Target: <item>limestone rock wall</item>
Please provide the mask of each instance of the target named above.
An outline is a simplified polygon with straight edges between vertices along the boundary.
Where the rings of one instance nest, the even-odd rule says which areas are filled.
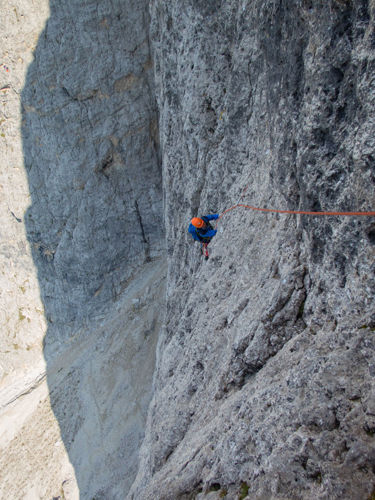
[[[215,498],[301,498],[369,498],[373,491],[375,458],[374,313],[374,219],[366,218],[312,217],[263,214],[237,209],[225,215],[219,222],[219,232],[210,245],[210,259],[206,262],[186,231],[191,216],[219,212],[239,202],[270,208],[320,210],[374,210],[374,118],[375,93],[374,26],[375,6],[373,0],[313,2],[307,0],[169,1],[151,1],[151,31],[160,122],[167,243],[169,262],[166,329],[160,341],[154,395],[149,412],[140,470],[128,498],[140,499]]]
[[[1,65],[0,74],[0,223],[1,310],[0,316],[0,497],[5,499],[98,498],[121,498],[130,487],[137,470],[139,446],[143,438],[146,414],[151,394],[157,336],[163,320],[165,285],[164,241],[158,119],[148,34],[149,22],[148,3],[144,1],[73,2],[7,0],[1,3],[0,16]]]
[[[189,0],[33,2],[7,0],[1,10],[0,135],[2,169],[0,173],[1,235],[0,495],[5,498],[115,498],[150,499],[256,498],[260,499],[369,498],[373,495],[375,459],[374,314],[374,220],[369,218],[307,217],[266,214],[237,209],[222,216],[206,262],[186,231],[191,216],[223,211],[239,201],[261,207],[320,210],[374,210],[375,5],[373,0],[232,0]],[[164,235],[165,224],[168,273],[165,284]]]
[[[161,178],[158,149],[157,113],[153,89],[152,65],[148,40],[148,15],[146,2],[111,3],[71,2],[64,8],[57,2],[50,2],[50,17],[36,49],[34,62],[28,70],[27,80],[22,93],[24,159],[30,187],[31,205],[25,218],[28,236],[38,268],[39,279],[48,322],[54,327],[62,323],[65,333],[70,323],[76,328],[85,317],[89,319],[105,304],[120,294],[135,267],[159,253],[163,239],[162,229]]]

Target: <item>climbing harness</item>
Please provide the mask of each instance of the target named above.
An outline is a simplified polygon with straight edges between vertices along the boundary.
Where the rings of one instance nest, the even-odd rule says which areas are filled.
[[[204,216],[202,219],[203,219],[205,224],[204,233],[200,233],[202,232],[198,229],[200,228],[195,227],[195,232],[202,243],[206,243],[207,244],[210,242],[211,238],[212,237],[205,237],[204,235],[208,230],[212,230],[214,229],[208,220],[205,220]]]
[[[196,231],[196,232],[201,239],[201,243],[202,253],[204,256],[207,261],[209,257],[208,250],[208,245],[211,239],[212,238],[206,238],[198,232],[197,228]],[[206,221],[206,225],[209,226],[210,229],[213,229],[210,223]]]

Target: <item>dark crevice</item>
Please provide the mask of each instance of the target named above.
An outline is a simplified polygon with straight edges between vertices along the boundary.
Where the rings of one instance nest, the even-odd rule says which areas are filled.
[[[145,233],[141,215],[140,213],[139,206],[137,200],[135,200],[135,207],[137,215],[138,220],[140,225],[142,236],[143,242],[147,244],[148,244],[148,242]]]
[[[22,219],[16,216],[13,211],[12,211],[8,208],[9,211],[13,218],[19,223],[23,222],[22,221]]]
[[[142,236],[142,240],[145,245],[145,260],[146,262],[150,261],[150,247],[149,242],[147,239],[146,235],[142,218],[137,200],[134,201],[137,217],[141,231]]]
[[[373,226],[367,231],[367,235],[368,239],[372,245],[375,245],[375,226]]]
[[[87,96],[74,96],[68,91],[66,87],[62,86],[64,87],[61,87],[63,92],[72,100],[78,102],[83,102],[88,101],[94,98],[96,95],[98,91],[98,90],[95,89],[90,92]]]
[[[109,171],[111,167],[113,164],[113,157],[112,153],[109,153],[102,162],[100,166],[97,168],[97,172],[99,172],[103,174],[108,180],[109,178]]]

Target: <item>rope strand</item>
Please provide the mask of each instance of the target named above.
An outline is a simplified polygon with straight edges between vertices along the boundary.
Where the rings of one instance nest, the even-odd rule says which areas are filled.
[[[362,216],[375,217],[375,211],[355,212],[349,212],[327,211],[314,211],[292,210],[282,210],[256,207],[249,205],[242,204],[238,203],[224,211],[219,217],[218,220],[219,221],[223,215],[235,209],[240,207],[256,211],[271,213],[292,214],[301,215],[324,216]]]

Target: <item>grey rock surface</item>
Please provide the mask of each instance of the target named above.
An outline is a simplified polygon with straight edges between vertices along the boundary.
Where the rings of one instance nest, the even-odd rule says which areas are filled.
[[[375,210],[375,147],[375,4],[373,0],[235,0],[49,1],[7,0],[0,14],[3,69],[0,65],[1,133],[0,208],[1,309],[0,362],[0,492],[1,498],[131,499],[135,500],[220,499],[370,499],[375,492],[375,313],[375,224],[373,218],[320,217],[268,214],[237,208],[222,215],[206,262],[186,231],[191,216],[220,212],[239,203],[269,208],[341,211]],[[165,283],[164,230],[169,267]]]
[[[76,329],[122,291],[133,271],[139,264],[159,254],[163,246],[160,161],[158,150],[157,111],[154,97],[152,67],[148,38],[147,2],[109,2],[99,4],[76,1],[63,8],[59,2],[50,2],[50,17],[36,47],[34,63],[28,69],[27,80],[22,93],[24,162],[28,175],[32,203],[25,217],[28,236],[39,273],[39,279],[48,322],[54,331],[61,325],[66,336],[69,326]],[[52,332],[47,339],[48,344],[53,341]]]
[[[153,76],[148,34],[148,3],[129,0],[97,4],[92,2],[50,2],[50,15],[35,51],[33,64],[29,67],[21,101],[23,115],[22,132],[25,168],[28,175],[31,204],[25,216],[25,225],[35,264],[48,327],[44,341],[44,349],[51,406],[60,427],[61,436],[73,467],[80,496],[86,499],[97,496],[118,497],[129,488],[136,471],[139,446],[143,436],[145,410],[149,403],[155,354],[155,337],[162,321],[163,277],[160,257],[163,251],[161,172],[158,141],[157,111],[153,88]],[[152,287],[143,290],[144,297],[132,297],[135,303],[123,303],[122,311],[113,315],[109,311],[133,282],[139,280],[146,264],[155,268]],[[68,352],[73,349],[77,339],[90,344],[77,359]],[[147,313],[141,312],[145,302],[152,304]],[[105,331],[96,324],[99,320],[106,321]],[[61,372],[60,364],[67,368],[65,378]]]
[[[146,264],[138,273],[116,303],[108,305],[107,316],[101,321],[91,323],[89,331],[78,332],[65,346],[60,348],[58,356],[48,363],[41,377],[25,390],[10,397],[10,384],[7,391],[0,391],[2,433],[0,437],[2,452],[0,456],[0,498],[52,499],[61,496],[70,500],[82,498],[121,498],[130,487],[137,471],[139,446],[143,438],[147,410],[151,394],[157,335],[163,320],[166,269],[163,259]]]
[[[6,0],[0,8],[1,67],[0,72],[0,161],[0,223],[0,296],[0,498],[34,500],[38,498],[122,498],[135,477],[138,461],[138,449],[143,438],[146,414],[151,394],[157,336],[163,320],[165,289],[165,270],[160,151],[158,141],[158,118],[148,37],[149,18],[147,1],[73,2]]]
[[[317,217],[262,214],[239,208],[225,214],[219,223],[219,232],[210,245],[210,260],[204,261],[186,231],[191,216],[220,212],[238,203],[282,209],[357,211],[374,210],[374,135],[375,73],[374,28],[375,4],[371,1],[257,1],[163,2],[151,1],[151,36],[154,52],[165,192],[165,214],[169,263],[166,328],[160,341],[154,396],[150,407],[140,469],[129,498],[155,499],[204,498],[207,492],[212,498],[293,499],[371,498],[374,487],[374,348],[375,243],[373,218]]]

